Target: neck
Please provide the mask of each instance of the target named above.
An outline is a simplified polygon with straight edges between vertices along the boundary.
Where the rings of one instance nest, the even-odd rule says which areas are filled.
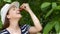
[[[15,30],[20,29],[18,22],[18,20],[16,19],[11,19],[10,22],[10,24],[8,28],[11,29]]]

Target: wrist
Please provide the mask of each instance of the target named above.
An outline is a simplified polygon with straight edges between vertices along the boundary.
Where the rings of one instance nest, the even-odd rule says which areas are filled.
[[[26,11],[30,12],[33,10],[29,9]]]
[[[29,13],[33,12],[31,11],[33,10],[28,10]]]
[[[31,15],[34,13],[32,12],[34,11],[30,10],[27,12]]]

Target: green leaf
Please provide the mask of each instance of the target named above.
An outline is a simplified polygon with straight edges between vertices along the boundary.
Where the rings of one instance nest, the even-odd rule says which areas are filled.
[[[46,18],[51,15],[51,14],[53,11],[53,9],[52,9],[46,14],[45,18]]]
[[[60,33],[60,18],[58,19],[57,17],[58,20],[55,26],[55,29],[57,33],[58,34]]]
[[[43,31],[44,34],[48,34],[51,29],[53,28],[56,23],[56,21],[50,21],[52,22],[48,22],[48,23],[45,27]]]
[[[46,18],[51,15],[51,12],[52,14],[54,7],[55,9],[57,5],[54,1],[52,4],[52,9],[46,14],[45,18]]]
[[[57,6],[56,2],[52,2],[52,7],[54,10],[55,6],[56,8]]]
[[[60,30],[60,22],[57,21],[56,26],[55,24],[55,29],[57,33],[58,34],[59,34]]]
[[[60,10],[60,5],[56,7],[55,10]]]
[[[3,0],[6,2],[11,2],[11,0]]]
[[[41,6],[41,10],[43,10],[50,6],[52,4],[48,2],[44,2]]]

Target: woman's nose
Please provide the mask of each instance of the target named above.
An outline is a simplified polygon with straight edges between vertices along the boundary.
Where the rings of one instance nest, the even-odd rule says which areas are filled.
[[[17,11],[19,11],[19,8],[17,8]]]
[[[17,8],[18,11],[24,10],[21,8]]]

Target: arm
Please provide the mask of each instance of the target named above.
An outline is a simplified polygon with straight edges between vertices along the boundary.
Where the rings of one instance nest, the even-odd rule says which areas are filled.
[[[29,13],[33,21],[34,25],[35,26],[30,27],[29,31],[31,32],[35,32],[33,33],[38,32],[42,30],[42,26],[41,26],[40,22],[36,16],[32,11],[33,10],[28,10]]]
[[[27,11],[30,15],[34,23],[34,26],[31,26],[29,30],[30,33],[36,33],[42,30],[42,27],[39,20],[38,19],[32,11],[27,3],[24,3],[21,7]]]

